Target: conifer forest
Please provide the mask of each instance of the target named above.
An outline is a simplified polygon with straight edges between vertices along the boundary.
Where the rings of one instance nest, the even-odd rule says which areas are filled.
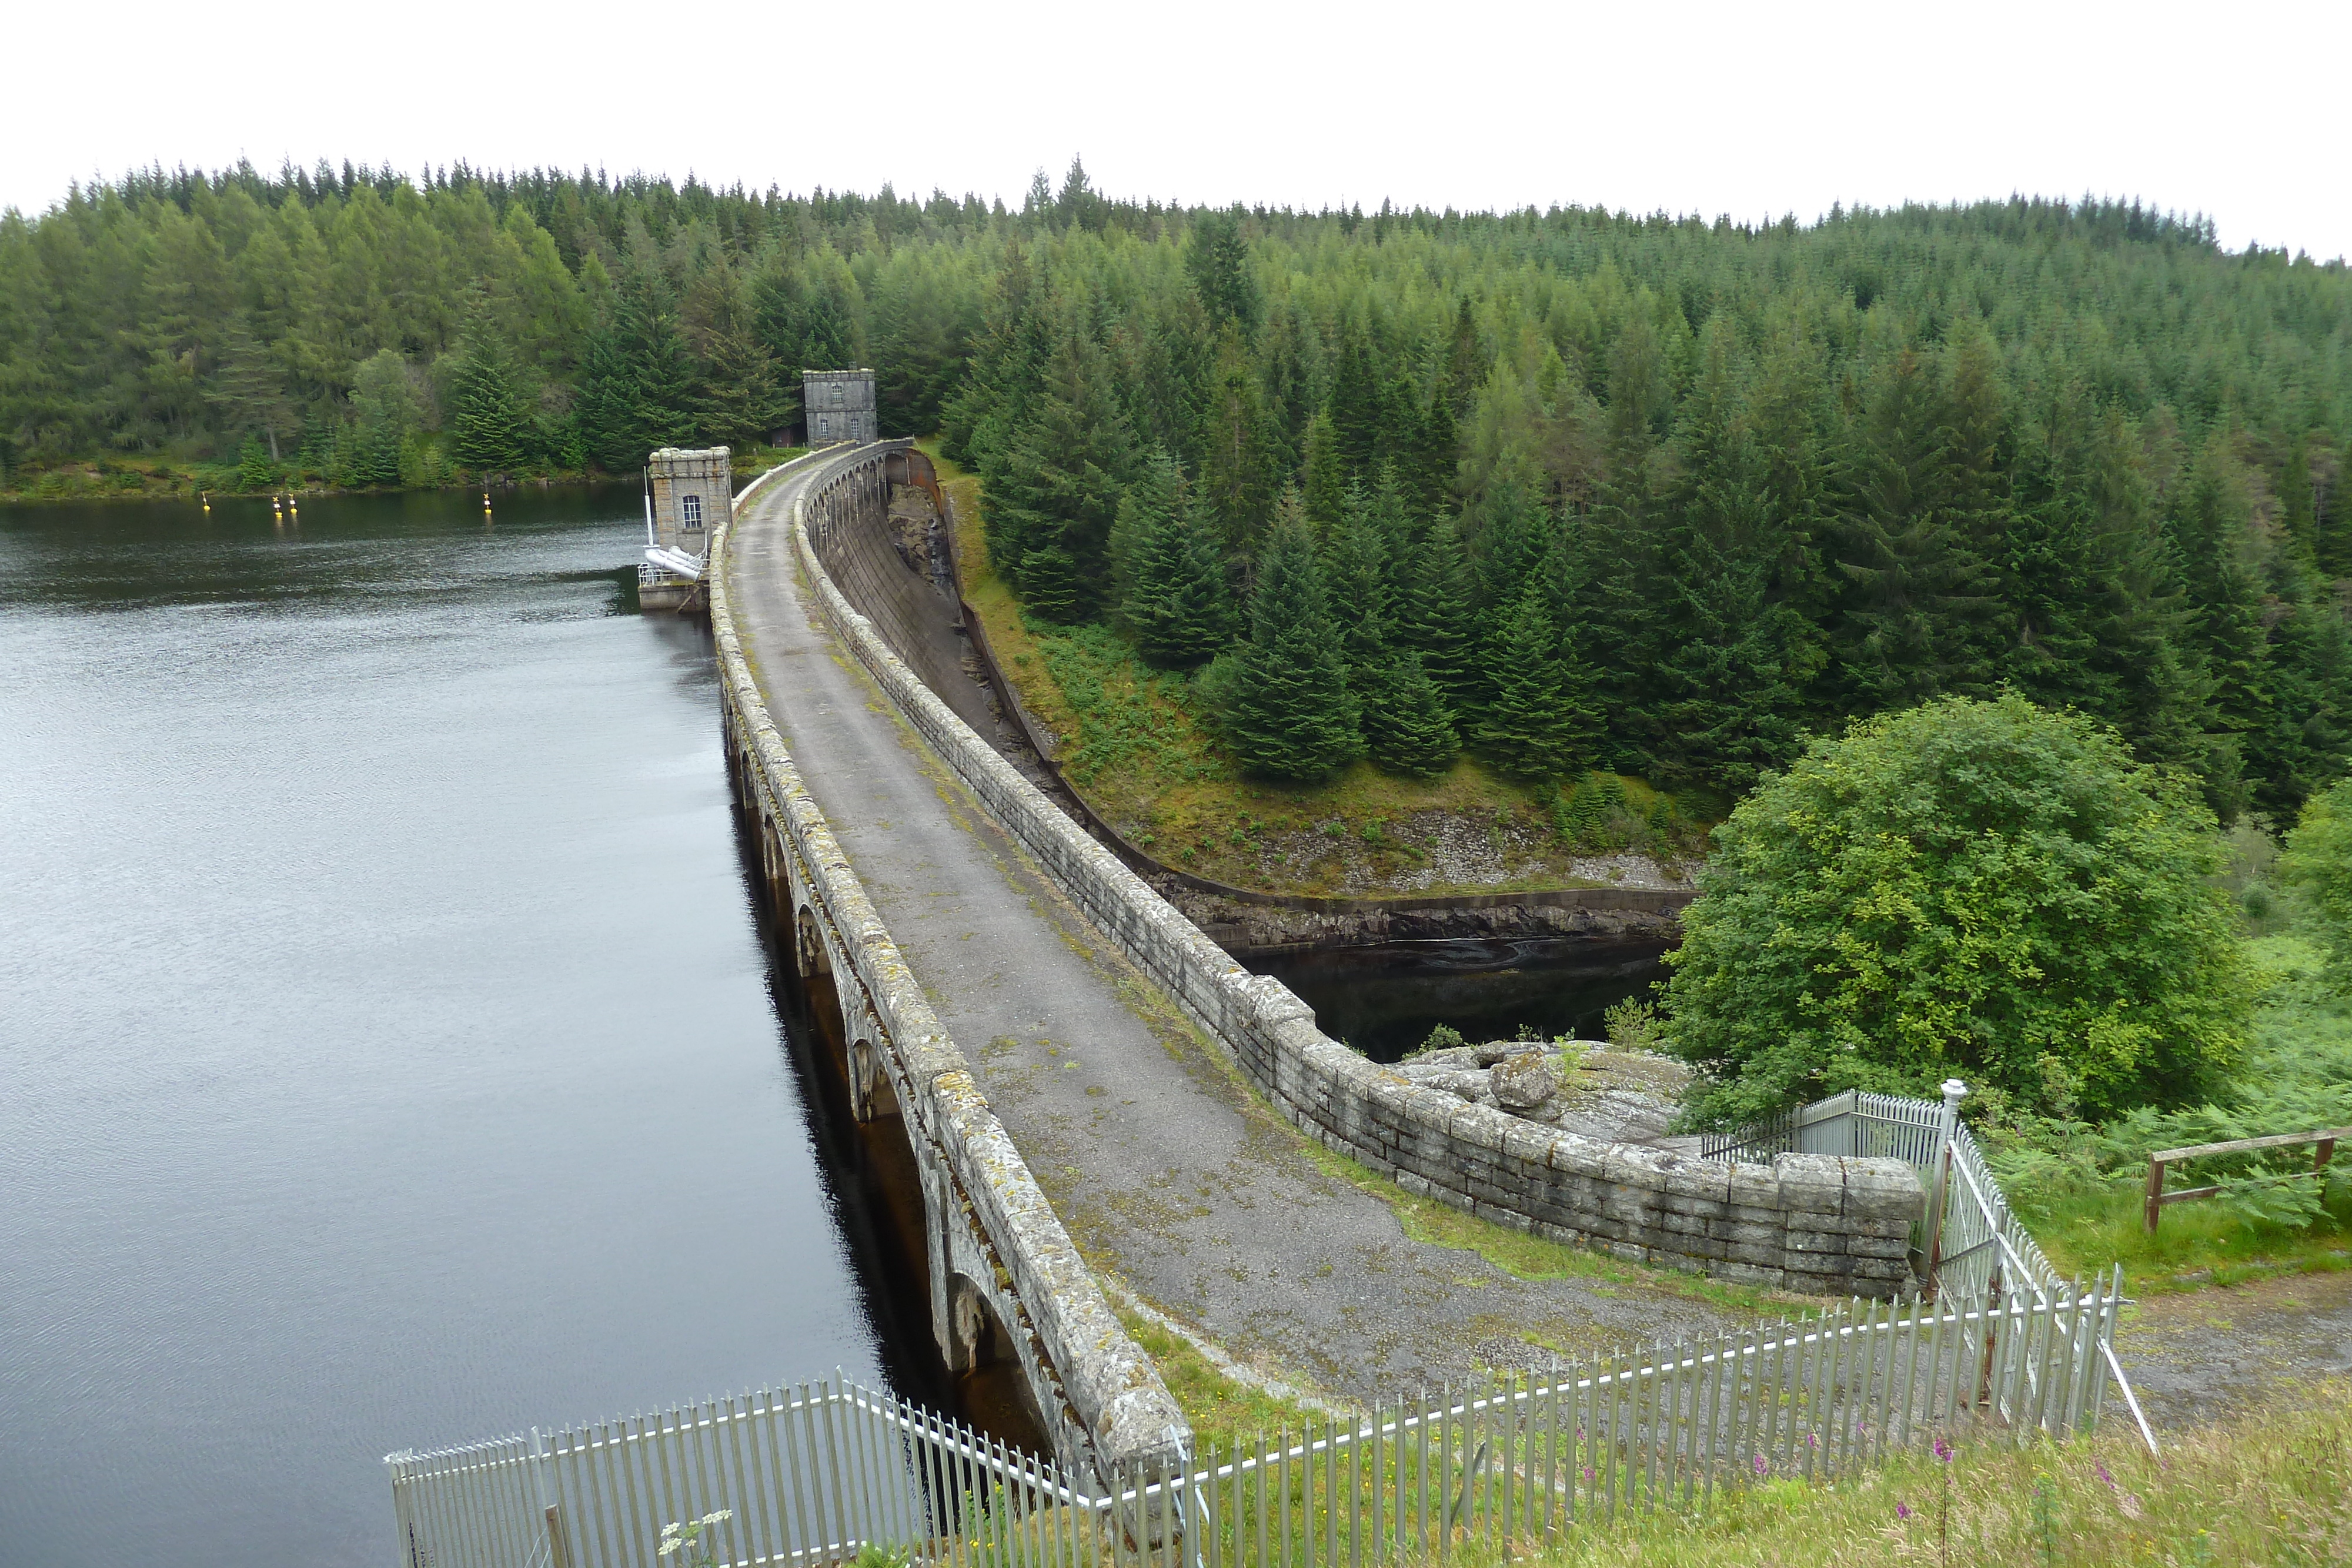
[[[1106,198],[1077,166],[1022,203],[715,190],[637,178],[433,171],[420,180],[351,168],[141,174],[0,222],[0,485],[34,496],[58,473],[194,464],[223,484],[431,485],[480,473],[630,474],[656,445],[776,443],[799,423],[799,371],[872,365],[887,434],[929,435],[982,478],[988,556],[1034,620],[1108,628],[1156,669],[1184,672],[1243,768],[1269,779],[1318,779],[1357,761],[1427,778],[1466,751],[1529,781],[1600,768],[1730,795],[1853,717],[2005,689],[2114,725],[2141,760],[2188,774],[2223,819],[2252,809],[2283,822],[2346,769],[2352,695],[2343,590],[2352,574],[2352,283],[2342,264],[2219,246],[2210,225],[2136,204],[2028,199],[1749,224],[1565,208],[1498,214],[1217,209]]]

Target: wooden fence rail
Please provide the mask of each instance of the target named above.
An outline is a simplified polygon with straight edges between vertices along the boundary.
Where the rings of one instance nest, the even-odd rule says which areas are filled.
[[[2163,1207],[2212,1197],[2223,1190],[2219,1184],[2166,1193],[2165,1188],[2167,1167],[2196,1158],[2312,1144],[2317,1145],[2310,1175],[2324,1185],[2336,1140],[2352,1138],[2352,1128],[2336,1128],[2243,1139],[2159,1151],[2150,1154],[2144,1209],[2144,1228],[2148,1234],[2157,1233]],[[2304,1173],[2282,1173],[2278,1179],[2298,1179]]]

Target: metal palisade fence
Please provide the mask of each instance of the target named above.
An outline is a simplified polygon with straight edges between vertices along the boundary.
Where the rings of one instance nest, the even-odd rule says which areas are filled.
[[[1903,1156],[1934,1174],[1923,1249],[1945,1260],[1932,1298],[1897,1303],[1857,1300],[1815,1315],[1385,1403],[1367,1416],[1314,1421],[1148,1475],[1074,1476],[919,1406],[835,1378],[606,1422],[388,1459],[408,1568],[660,1568],[663,1527],[724,1511],[697,1545],[728,1565],[842,1563],[866,1552],[976,1568],[1336,1568],[1552,1541],[1628,1511],[1704,1508],[1717,1490],[1781,1478],[1830,1479],[1934,1438],[2063,1438],[2099,1421],[2113,1385],[2153,1446],[2111,1345],[2122,1298],[2120,1269],[2086,1282],[2061,1281],[2009,1211],[1948,1095],[1946,1104],[1851,1094],[1707,1148],[1713,1158],[1784,1150]]]
[[[2110,1380],[2105,1356],[2121,1300],[2116,1274],[2047,1304],[2021,1292],[1969,1302],[1853,1302],[1814,1317],[1520,1375],[1270,1436],[1109,1487],[1077,1477],[898,1398],[836,1380],[737,1396],[653,1415],[390,1459],[395,1509],[410,1568],[657,1568],[663,1526],[725,1511],[705,1539],[719,1563],[842,1563],[874,1547],[893,1557],[954,1564],[1221,1568],[1360,1568],[1364,1561],[1442,1558],[1472,1543],[1538,1543],[1629,1511],[1705,1507],[1716,1490],[1778,1478],[1831,1479],[1933,1437],[2066,1436],[2098,1420]]]
[[[1940,1293],[1972,1297],[1996,1285],[2032,1291],[2043,1301],[2063,1297],[2066,1287],[2002,1194],[1969,1128],[1958,1119],[1966,1087],[1956,1080],[1945,1083],[1943,1103],[1849,1091],[1736,1132],[1703,1136],[1700,1152],[1704,1158],[1764,1160],[1784,1152],[1903,1159],[1918,1169],[1930,1197],[1917,1239],[1928,1277]]]

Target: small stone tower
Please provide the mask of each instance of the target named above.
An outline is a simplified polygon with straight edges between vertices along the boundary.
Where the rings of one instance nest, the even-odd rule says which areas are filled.
[[[730,448],[722,446],[705,449],[664,448],[654,452],[648,461],[656,544],[696,557],[705,556],[717,528],[731,518],[732,482]]]
[[[812,447],[842,441],[867,443],[879,439],[874,373],[869,368],[847,371],[803,371],[803,401],[806,442]]]

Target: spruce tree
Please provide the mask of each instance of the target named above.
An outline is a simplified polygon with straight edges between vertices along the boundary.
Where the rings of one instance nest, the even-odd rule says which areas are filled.
[[[1431,527],[1423,541],[1404,594],[1396,606],[1395,641],[1400,647],[1415,651],[1457,719],[1475,714],[1482,701],[1484,685],[1469,569],[1456,523],[1444,517]]]
[[[1160,533],[1149,542],[1139,563],[1139,583],[1145,597],[1143,611],[1136,622],[1139,647],[1147,661],[1164,668],[1192,668],[1207,662],[1232,643],[1234,635],[1234,603],[1227,581],[1216,514],[1208,497],[1195,491],[1171,510]]]
[[[1111,364],[1080,322],[1066,321],[1017,427],[1005,433],[1003,448],[985,454],[982,465],[990,513],[997,519],[989,535],[992,559],[1009,545],[1020,550],[1011,579],[1025,602],[1042,614],[1066,621],[1085,620],[1099,609],[1109,587],[1108,545],[1120,496],[1140,463],[1131,428],[1116,397]],[[1050,595],[1051,609],[1033,596]]]
[[[1413,777],[1435,778],[1451,768],[1461,748],[1452,713],[1435,682],[1430,678],[1417,652],[1391,650],[1385,664],[1370,671],[1361,695],[1363,729],[1372,762],[1387,770]]]
[[[1248,243],[1240,231],[1240,208],[1228,212],[1204,212],[1193,220],[1185,250],[1185,267],[1212,324],[1221,329],[1229,324],[1245,332],[1256,327],[1261,312],[1258,292],[1248,267]]]
[[[1409,476],[1409,491],[1416,507],[1424,513],[1439,512],[1453,503],[1460,462],[1459,437],[1449,385],[1441,377],[1415,423],[1405,471]]]
[[[1343,460],[1329,420],[1320,413],[1309,421],[1305,436],[1301,485],[1304,516],[1318,529],[1327,529],[1338,523],[1346,509],[1347,465]]]
[[[278,476],[278,465],[270,459],[268,450],[258,434],[247,436],[241,450],[237,472],[238,486],[245,490],[261,490],[276,485]]]
[[[1488,645],[1493,693],[1480,719],[1479,746],[1506,772],[1530,779],[1557,779],[1596,747],[1600,727],[1588,672],[1563,643],[1553,622],[1540,582],[1531,578],[1495,631]]]
[[[1739,789],[1793,757],[1801,738],[1799,683],[1812,668],[1810,627],[1774,594],[1773,570],[1783,546],[1761,455],[1739,416],[1727,335],[1710,325],[1703,348],[1703,370],[1685,403],[1675,437],[1676,477],[1656,531],[1656,587],[1652,616],[1641,632],[1649,668],[1644,718],[1623,727],[1636,738],[1654,774],[1667,779],[1704,779]]]
[[[1358,698],[1350,692],[1310,528],[1295,493],[1286,494],[1256,564],[1257,575],[1249,607],[1250,636],[1236,647],[1220,695],[1221,722],[1244,768],[1255,774],[1300,780],[1323,779],[1362,754]]]
[[[1977,629],[1988,606],[1997,606],[1998,586],[1966,530],[1980,486],[1964,452],[1956,459],[1947,422],[1952,413],[1932,363],[1907,349],[1884,367],[1869,397],[1843,477],[1843,515],[1836,562],[1844,578],[1837,632],[1842,683],[1849,707],[1862,711],[1908,706],[1942,690],[1983,684],[1971,663],[1982,650]]]
[[[1228,329],[1220,338],[1199,438],[1200,461],[1196,484],[1213,504],[1230,548],[1245,554],[1253,550],[1271,510],[1282,461],[1279,439],[1271,425],[1264,394],[1246,344],[1237,329]]]
[[[686,329],[695,361],[690,403],[698,439],[708,444],[722,444],[740,449],[763,444],[777,416],[778,369],[760,336],[752,301],[731,266],[714,260],[697,281],[687,303]]]
[[[1044,621],[1059,624],[1075,624],[1085,619],[1088,596],[1081,588],[1078,563],[1069,550],[1057,543],[1026,551],[1020,564],[1020,580],[1023,607]]]
[[[1370,333],[1360,319],[1351,318],[1342,329],[1340,349],[1331,384],[1327,417],[1340,464],[1347,472],[1360,476],[1371,474],[1389,451],[1388,387]]]
[[[2289,438],[2278,484],[2281,530],[2304,564],[2315,568],[2321,565],[2315,486],[2310,471],[2307,441],[2299,434]]]
[[[578,431],[587,457],[610,473],[619,474],[641,465],[648,449],[642,443],[638,419],[639,393],[622,333],[608,309],[607,316],[590,329],[574,407]]]
[[[639,440],[646,451],[688,444],[692,440],[695,371],[689,350],[666,293],[650,292],[631,306],[629,351],[635,403],[635,419]]]
[[[478,311],[468,329],[459,365],[452,383],[452,448],[458,464],[477,472],[514,467],[525,461],[530,431],[515,384],[514,372],[503,345],[491,331],[485,313]]]

